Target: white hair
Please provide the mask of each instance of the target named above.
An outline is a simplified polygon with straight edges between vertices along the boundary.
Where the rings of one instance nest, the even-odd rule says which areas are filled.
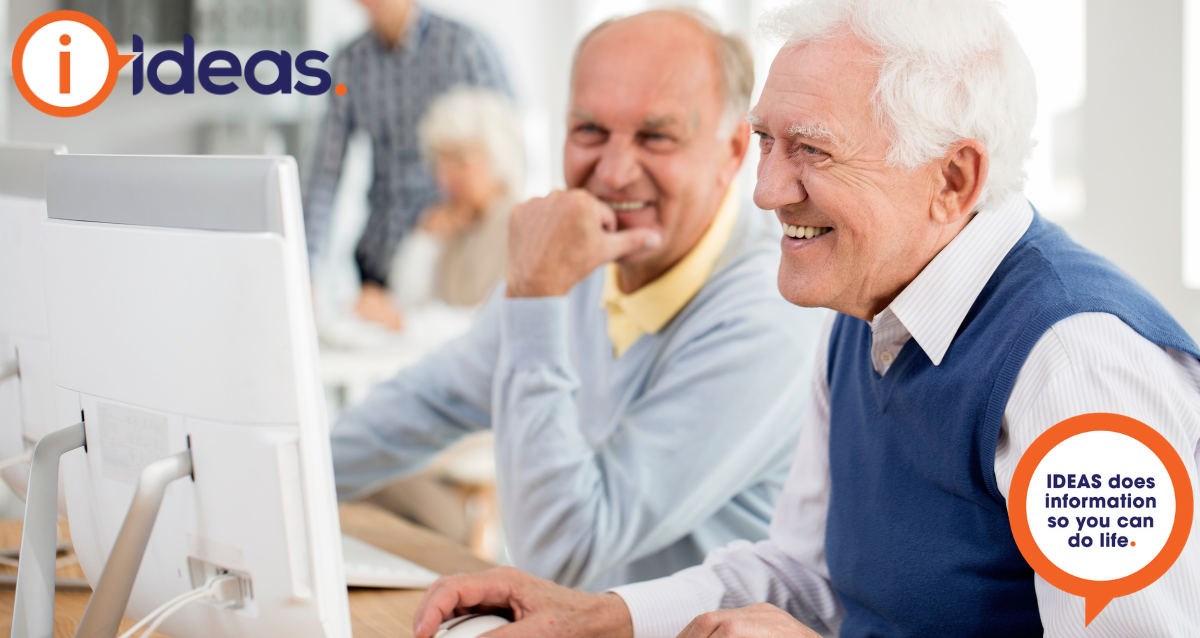
[[[962,139],[979,140],[987,149],[991,166],[977,209],[1023,189],[1026,176],[1023,166],[1034,145],[1031,134],[1036,115],[1037,98],[1035,80],[1031,64],[995,3],[987,0],[802,0],[766,16],[761,26],[766,35],[785,40],[785,48],[852,35],[877,52],[878,80],[871,100],[879,122],[891,135],[888,164],[912,170],[944,155],[951,145]]]
[[[438,148],[450,145],[464,145],[477,144],[482,147],[488,156],[494,175],[507,186],[509,196],[520,200],[524,189],[524,151],[520,123],[512,103],[503,95],[491,89],[461,85],[452,88],[432,102],[423,116],[417,128],[419,145],[423,159],[431,168]]]

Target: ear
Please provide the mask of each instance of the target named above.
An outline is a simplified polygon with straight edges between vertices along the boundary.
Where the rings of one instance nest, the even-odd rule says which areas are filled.
[[[750,126],[747,122],[741,121],[735,128],[733,133],[725,142],[730,153],[725,160],[725,165],[722,169],[719,176],[722,186],[727,186],[735,177],[743,162],[751,141]]]
[[[988,175],[989,165],[988,151],[982,143],[973,139],[963,139],[952,145],[939,163],[940,170],[935,180],[936,190],[931,207],[931,215],[934,221],[943,224],[954,224],[974,211],[980,197]]]

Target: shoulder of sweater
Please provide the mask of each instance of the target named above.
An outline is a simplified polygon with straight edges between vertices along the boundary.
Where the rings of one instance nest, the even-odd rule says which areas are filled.
[[[763,213],[755,209],[743,209],[727,243],[712,272],[696,298],[712,295],[736,300],[738,304],[756,301],[787,303],[779,293],[777,282],[781,251],[777,237],[773,237],[763,220],[758,218]]]
[[[778,290],[777,279],[779,256],[772,242],[768,239],[754,242],[742,247],[735,256],[713,273],[703,287],[669,324],[670,329],[690,333],[705,333],[719,326],[760,332],[804,340],[817,333],[825,320],[826,310],[798,307],[784,299]]]

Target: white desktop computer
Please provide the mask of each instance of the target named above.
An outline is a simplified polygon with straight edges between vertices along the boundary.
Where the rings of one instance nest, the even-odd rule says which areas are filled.
[[[42,227],[42,259],[57,431],[38,444],[38,463],[60,455],[73,544],[94,593],[77,637],[112,638],[122,614],[135,619],[221,575],[236,582],[235,599],[201,601],[177,609],[162,629],[176,638],[287,636],[298,638],[349,638],[350,620],[304,241],[297,170],[292,158],[93,156],[60,155],[48,159],[47,218]],[[50,636],[53,615],[47,615],[46,548],[23,546],[13,636]],[[25,525],[28,538],[35,498],[33,483],[53,484],[56,474],[34,468]]]
[[[26,144],[0,144],[0,475],[18,496],[23,498],[28,480],[28,455],[36,442],[50,430],[54,419],[54,394],[50,369],[50,351],[47,332],[41,258],[40,231],[46,216],[46,167],[51,156],[66,151],[60,146]]]

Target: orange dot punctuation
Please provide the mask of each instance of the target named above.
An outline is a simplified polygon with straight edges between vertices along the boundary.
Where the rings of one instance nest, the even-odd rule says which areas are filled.
[[[346,86],[343,84],[339,84],[335,86],[334,91],[338,96],[345,95],[347,90]]]

